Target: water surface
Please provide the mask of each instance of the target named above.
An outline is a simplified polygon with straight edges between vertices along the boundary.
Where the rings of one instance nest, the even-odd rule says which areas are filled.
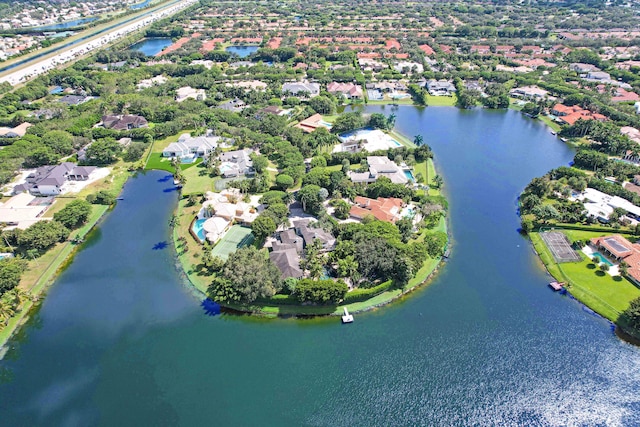
[[[531,178],[572,160],[573,151],[554,137],[545,127],[514,112],[461,111],[451,108],[372,108],[368,111],[396,112],[398,129],[412,137],[419,133],[433,147],[451,205],[450,220],[454,243],[452,257],[431,286],[419,290],[408,299],[370,313],[356,315],[354,324],[342,326],[336,318],[309,320],[268,320],[230,316],[207,317],[176,272],[170,248],[168,222],[177,196],[165,171],[138,176],[125,186],[124,197],[85,248],[52,287],[40,310],[12,345],[7,357],[0,364],[4,384],[0,384],[0,425],[252,425],[269,426],[298,425],[330,426],[485,425],[637,425],[640,421],[640,350],[615,338],[608,322],[583,310],[581,304],[548,290],[548,278],[527,242],[517,233],[516,196]]]
[[[259,46],[249,45],[233,45],[235,46],[230,46],[225,49],[229,53],[237,55],[240,58],[246,58],[259,49]]]
[[[154,56],[173,43],[172,38],[159,37],[157,38],[150,38],[144,39],[134,44],[130,48],[130,50],[140,51],[147,56]]]

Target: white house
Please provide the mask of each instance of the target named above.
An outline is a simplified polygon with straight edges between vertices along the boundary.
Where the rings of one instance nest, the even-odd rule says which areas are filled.
[[[177,158],[194,157],[200,157],[205,158],[217,147],[221,137],[215,136],[205,136],[191,137],[189,133],[184,133],[179,137],[178,141],[170,144],[163,150],[163,157]]]
[[[176,102],[182,102],[187,99],[190,98],[200,101],[204,101],[206,98],[206,93],[204,89],[195,89],[191,87],[187,86],[188,87],[182,87],[176,90]]]
[[[307,93],[310,97],[314,97],[319,95],[320,91],[320,85],[317,83],[312,83],[305,81],[300,82],[294,82],[284,83],[282,87],[282,92],[291,94],[295,96],[301,93]]]

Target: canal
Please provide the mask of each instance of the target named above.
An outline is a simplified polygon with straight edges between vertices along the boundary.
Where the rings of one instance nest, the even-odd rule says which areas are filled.
[[[0,365],[0,425],[259,425],[264,426],[405,425],[637,425],[640,419],[640,350],[617,339],[606,320],[585,311],[575,300],[552,293],[546,285],[549,279],[525,239],[517,233],[516,197],[531,178],[572,160],[573,150],[550,134],[545,126],[511,111],[460,111],[453,108],[369,107],[369,111],[397,114],[396,128],[412,138],[419,133],[432,146],[450,204],[450,222],[453,241],[452,256],[433,283],[401,301],[372,312],[359,314],[352,325],[342,326],[336,318],[307,320],[268,320],[227,315],[210,317],[200,308],[200,300],[180,279],[171,249],[168,222],[178,197],[166,172],[139,174],[125,185],[123,199],[103,222],[67,270],[62,273],[37,312],[10,344],[10,349]]]

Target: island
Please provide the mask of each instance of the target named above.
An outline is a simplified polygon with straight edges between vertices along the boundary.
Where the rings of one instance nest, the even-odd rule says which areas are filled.
[[[242,127],[252,128],[255,119],[277,138],[288,130],[306,136],[305,158],[299,147],[282,140],[241,149],[237,140],[213,135],[207,130],[203,136],[181,135],[174,143],[169,139],[155,148],[158,152],[147,167],[173,169],[174,179],[181,184],[182,197],[172,222],[178,257],[189,281],[212,300],[227,308],[266,315],[341,314],[344,306],[352,313],[379,306],[402,296],[426,281],[436,270],[447,248],[446,218],[447,202],[441,192],[442,178],[435,173],[432,151],[419,134],[413,142],[391,133],[394,117],[376,113],[366,117],[359,112],[350,112],[331,118],[317,114],[292,126],[275,111],[236,121],[227,131],[234,135]]]

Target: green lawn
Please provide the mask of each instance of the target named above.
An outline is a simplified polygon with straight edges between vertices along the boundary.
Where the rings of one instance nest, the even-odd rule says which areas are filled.
[[[229,230],[219,242],[215,246],[212,251],[213,256],[216,256],[226,260],[230,254],[234,252],[239,248],[249,245],[253,242],[254,238],[250,228],[234,225]]]
[[[200,194],[209,191],[215,191],[215,181],[219,178],[214,178],[210,177],[206,167],[203,163],[199,163],[195,167],[191,167],[184,170],[183,174],[186,180],[182,191],[183,195],[196,194]]]
[[[454,95],[450,97],[448,96],[435,96],[427,95],[427,106],[455,106],[458,98]]]
[[[553,131],[558,132],[561,130],[561,125],[560,125],[547,116],[543,115],[539,115],[538,118],[540,120],[550,127]]]
[[[530,237],[535,248],[544,264],[555,279],[569,284],[568,291],[577,299],[587,306],[608,319],[615,322],[621,312],[625,310],[633,299],[640,297],[640,290],[625,278],[613,277],[606,273],[601,273],[581,252],[582,262],[557,264],[538,233],[530,233]],[[602,233],[592,233],[581,231],[573,234],[583,240],[601,235]]]
[[[145,167],[146,170],[164,170],[168,172],[173,173],[175,170],[171,163],[171,159],[162,156],[162,153],[155,152],[150,154],[147,163]],[[186,170],[193,167],[198,165],[202,162],[202,158],[198,158],[195,162],[191,163],[184,163],[180,165],[181,170],[185,171]]]

